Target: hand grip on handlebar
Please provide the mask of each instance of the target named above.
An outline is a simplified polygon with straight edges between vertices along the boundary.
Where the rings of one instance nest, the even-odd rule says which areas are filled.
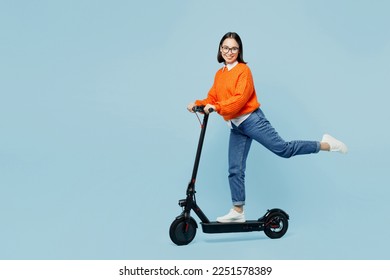
[[[204,113],[204,110],[205,106],[195,106],[192,108],[193,112],[197,112]],[[214,110],[213,108],[209,108],[209,113],[213,112]]]

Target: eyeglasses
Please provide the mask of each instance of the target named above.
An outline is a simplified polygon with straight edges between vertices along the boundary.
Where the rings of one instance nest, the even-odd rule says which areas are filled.
[[[230,48],[227,46],[222,46],[221,48],[223,53],[226,54],[230,51],[233,53],[231,54],[235,54],[237,53],[239,49],[238,47],[234,47]]]

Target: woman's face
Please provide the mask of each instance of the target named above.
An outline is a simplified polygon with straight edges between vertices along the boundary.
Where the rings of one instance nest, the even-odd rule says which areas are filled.
[[[228,38],[224,40],[220,48],[220,51],[224,60],[225,60],[225,63],[228,64],[234,63],[237,59],[239,54],[239,46],[235,39],[231,38]]]

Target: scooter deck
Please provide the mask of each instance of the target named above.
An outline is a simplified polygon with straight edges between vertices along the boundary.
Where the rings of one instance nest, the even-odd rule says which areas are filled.
[[[220,233],[239,232],[243,232],[260,231],[264,230],[264,222],[263,222],[256,220],[247,220],[246,222],[240,223],[223,223],[215,222],[205,223],[201,223],[203,232],[206,233]]]

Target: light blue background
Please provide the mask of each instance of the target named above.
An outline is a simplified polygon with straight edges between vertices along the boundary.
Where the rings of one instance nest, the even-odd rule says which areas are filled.
[[[390,247],[389,126],[390,28],[390,1],[286,1],[87,1],[3,1],[0,7],[0,259],[390,259]],[[262,107],[271,122],[284,138],[318,140],[327,132],[345,141],[351,150],[347,156],[331,152],[282,160],[254,142],[248,161],[246,218],[255,219],[263,215],[267,208],[281,207],[291,215],[289,232],[281,240],[270,240],[262,233],[208,235],[199,230],[193,243],[179,248],[170,241],[167,229],[181,210],[176,201],[185,197],[185,189],[190,178],[199,129],[196,117],[185,110],[188,102],[205,97],[218,67],[216,56],[219,39],[228,31],[237,31],[243,39],[246,60],[251,68]],[[211,220],[230,209],[230,198],[227,181],[227,146],[229,131],[222,118],[215,114],[211,116],[198,178],[198,203]]]

